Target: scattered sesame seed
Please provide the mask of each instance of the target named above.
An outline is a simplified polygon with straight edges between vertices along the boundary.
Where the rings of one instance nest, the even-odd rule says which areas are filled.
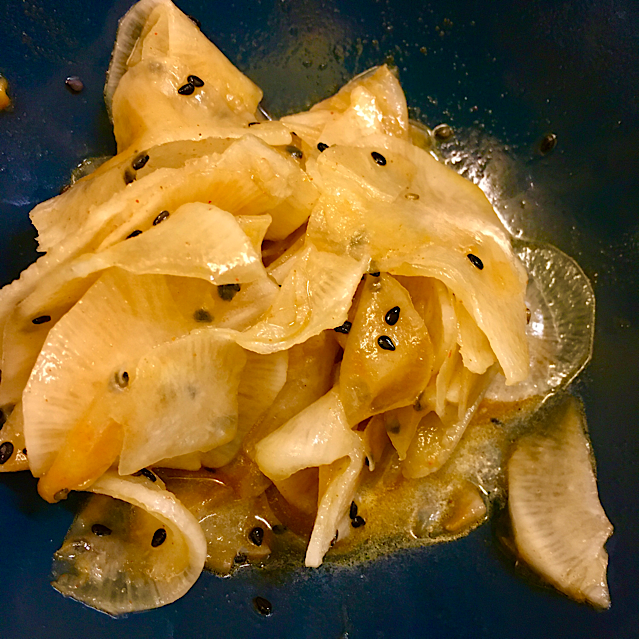
[[[136,175],[134,171],[133,172],[130,168],[126,168],[128,169],[125,169],[123,178],[126,185],[130,184],[136,180]]]
[[[493,417],[490,421],[494,424],[497,425],[502,425],[502,422],[498,419]]]
[[[405,198],[409,200],[414,201],[419,200],[419,194],[411,192],[409,192],[405,194]]]
[[[526,324],[529,324],[531,319],[531,311],[527,306],[526,308]]]
[[[204,86],[204,82],[199,76],[195,75],[189,75],[187,78],[188,83],[192,84],[195,87],[199,87],[197,88]]]
[[[201,30],[201,22],[196,18],[190,15],[186,16],[197,26],[197,28]]]
[[[329,149],[329,145],[321,142],[317,144],[317,148],[320,152],[324,152],[328,147]]]
[[[66,86],[72,93],[77,94],[81,92],[84,88],[84,85],[81,79],[77,76],[70,76],[66,78],[65,83]]]
[[[259,614],[265,616],[270,616],[272,613],[272,604],[266,599],[260,596],[258,596],[253,599],[253,603],[256,610]]]
[[[357,516],[358,510],[357,504],[353,501],[352,501],[350,506],[349,513],[349,517],[351,520],[355,518]]]
[[[128,235],[126,239],[129,239],[137,236],[141,234],[143,232],[141,231],[142,230],[136,229]]]
[[[255,527],[249,532],[249,537],[250,541],[258,547],[262,545],[264,537],[264,529],[261,527]]]
[[[136,477],[142,476],[148,479],[153,482],[157,482],[157,478],[156,476],[153,472],[146,468],[143,468],[132,475]]]
[[[358,515],[351,520],[351,524],[353,528],[358,528],[365,525],[365,521],[362,517]]]
[[[335,330],[333,331],[343,334],[348,334],[350,331],[352,327],[352,322],[351,322],[347,320],[341,325],[333,329]]]
[[[54,501],[57,502],[67,498],[68,495],[70,491],[68,488],[63,488],[55,493],[54,496]]]
[[[302,150],[297,147],[292,145],[288,145],[285,150],[293,157],[296,159],[301,159],[303,158],[303,154]]]
[[[51,317],[48,315],[42,315],[32,319],[32,323],[35,325],[40,325],[51,321]]]
[[[239,565],[247,563],[248,559],[246,554],[244,553],[237,553],[235,557],[234,558],[234,563]]]
[[[189,82],[183,85],[177,90],[178,94],[183,95],[192,95],[195,89],[194,85]]]
[[[136,157],[132,162],[132,168],[137,171],[142,169],[146,164],[149,160],[149,154],[142,153]]]
[[[470,261],[477,269],[482,270],[483,270],[484,266],[482,260],[478,257],[471,253],[470,252],[467,256]]]
[[[224,285],[219,285],[217,288],[218,294],[221,299],[225,301],[231,301],[235,296],[241,289],[240,284],[228,284]]]
[[[193,318],[196,322],[203,323],[212,323],[213,319],[212,315],[205,309],[198,309],[193,313]]]
[[[153,226],[155,226],[159,224],[169,218],[170,214],[167,210],[162,210],[153,221]]]
[[[370,275],[373,277],[380,277],[381,273],[382,272],[376,271],[375,272],[371,272]]]
[[[98,523],[92,525],[91,529],[94,535],[101,537],[104,536],[108,536],[112,534],[112,530],[105,525]]]
[[[160,546],[165,542],[167,537],[167,531],[163,528],[158,528],[154,533],[151,543],[152,547],[156,548]]]
[[[371,154],[372,160],[374,160],[377,165],[381,166],[385,166],[387,163],[386,158],[381,154],[375,151],[371,152]]]
[[[549,133],[543,137],[539,145],[539,150],[542,155],[546,155],[554,149],[557,143],[557,136],[553,133]]]
[[[0,465],[5,464],[11,457],[14,451],[14,447],[11,442],[7,441],[0,445]]]
[[[286,526],[284,526],[280,524],[276,524],[271,527],[273,533],[277,535],[280,535],[285,533],[287,529]]]
[[[399,318],[400,314],[400,306],[395,306],[388,311],[385,315],[385,321],[387,324],[392,326],[396,324]]]
[[[117,371],[114,375],[114,381],[115,385],[119,388],[126,388],[129,383],[129,375],[127,371]]]
[[[248,124],[249,127],[260,124],[261,123],[257,121],[253,121]]]
[[[385,335],[383,335],[378,337],[377,341],[378,345],[384,350],[393,351],[397,350],[391,338]]]

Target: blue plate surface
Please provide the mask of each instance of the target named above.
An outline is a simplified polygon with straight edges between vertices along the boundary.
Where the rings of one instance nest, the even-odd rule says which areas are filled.
[[[300,109],[329,94],[356,73],[386,60],[396,64],[414,116],[431,125],[448,121],[472,150],[476,178],[497,176],[495,196],[499,212],[528,238],[551,241],[578,260],[595,285],[598,305],[594,359],[575,387],[585,403],[598,466],[600,497],[616,532],[608,544],[612,609],[600,613],[523,580],[497,550],[490,523],[459,542],[395,554],[356,569],[301,570],[276,579],[252,570],[224,580],[205,573],[187,596],[169,607],[116,620],[59,596],[48,584],[51,559],[73,517],[68,504],[49,506],[36,497],[35,482],[26,475],[0,475],[0,636],[11,639],[73,637],[143,639],[244,637],[277,638],[464,637],[497,639],[555,637],[631,639],[639,636],[639,406],[639,100],[639,6],[635,0],[560,0],[411,2],[403,0],[181,0],[181,9],[201,20],[203,31],[265,91],[265,105],[275,116]],[[130,0],[4,0],[0,5],[0,73],[8,78],[14,109],[0,114],[0,283],[7,283],[35,258],[35,235],[27,215],[33,205],[56,194],[82,158],[113,153],[114,143],[102,99],[102,87],[119,17],[127,10]],[[256,594],[269,598],[275,611],[269,618],[259,617],[250,603]],[[542,136],[555,132],[559,145],[544,158],[537,151]],[[86,87],[81,94],[70,94],[63,82],[68,75],[80,75]],[[451,143],[451,155],[463,148]]]

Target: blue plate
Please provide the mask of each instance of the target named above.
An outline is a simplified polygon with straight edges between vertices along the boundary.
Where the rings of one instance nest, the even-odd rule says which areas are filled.
[[[361,568],[303,570],[276,579],[252,570],[224,580],[205,573],[187,596],[169,607],[116,620],[60,596],[48,585],[51,559],[73,517],[69,506],[42,503],[29,476],[0,475],[0,546],[2,550],[0,636],[9,638],[106,637],[153,639],[213,637],[308,638],[433,637],[479,638],[600,637],[627,639],[639,636],[639,420],[638,363],[639,359],[639,100],[639,5],[632,0],[562,2],[558,0],[421,2],[357,0],[182,0],[180,8],[201,20],[203,29],[233,61],[264,89],[266,106],[275,116],[296,110],[332,92],[354,74],[385,60],[397,64],[414,116],[431,125],[446,121],[474,145],[476,177],[499,175],[500,192],[495,194],[500,213],[534,239],[550,240],[577,259],[595,284],[598,303],[594,359],[576,387],[584,400],[597,459],[601,500],[616,530],[609,544],[612,609],[600,613],[524,581],[498,551],[489,523],[459,542],[395,554]],[[35,204],[56,194],[82,158],[112,153],[115,147],[101,96],[118,18],[127,10],[130,0],[5,0],[0,7],[0,72],[8,78],[15,107],[0,115],[0,278],[6,284],[35,258],[35,240],[27,214]],[[274,613],[260,618],[250,603],[256,594],[270,599]],[[557,134],[558,147],[543,158],[536,149],[548,132]],[[81,94],[70,94],[63,82],[68,75],[80,75],[86,87]]]

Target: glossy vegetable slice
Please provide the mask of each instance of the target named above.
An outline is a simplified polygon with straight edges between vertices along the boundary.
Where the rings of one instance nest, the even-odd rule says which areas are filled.
[[[557,588],[578,601],[586,601],[597,607],[606,608],[611,604],[606,578],[608,558],[604,545],[613,529],[599,501],[590,445],[584,431],[584,420],[582,410],[575,398],[567,397],[547,415],[546,431],[523,436],[516,444],[508,465],[509,510],[517,549],[522,558],[539,574]]]
[[[164,486],[159,477],[152,481],[145,477],[121,477],[109,471],[89,489],[96,494],[73,523],[61,548],[55,553],[54,580],[52,585],[63,594],[111,615],[117,615],[160,607],[183,597],[201,574],[206,558],[206,538],[196,519]]]
[[[413,404],[429,382],[432,368],[432,346],[425,324],[413,306],[408,292],[390,275],[382,274],[378,277],[367,275],[360,295],[356,312],[347,339],[340,371],[339,392],[344,409],[350,423],[355,424],[374,414]],[[394,308],[396,317],[388,319]]]
[[[206,126],[225,122],[236,125],[247,124],[253,120],[262,92],[227,59],[200,31],[193,21],[168,1],[159,3],[146,15],[131,16],[131,20],[140,23],[145,18],[137,39],[124,65],[126,70],[122,75],[122,60],[137,29],[128,29],[126,17],[121,40],[117,42],[106,88],[107,104],[112,96],[111,112],[118,149],[123,149],[135,143],[144,147],[151,146],[154,139],[167,129],[193,128],[196,122],[205,132]],[[203,83],[194,96],[177,93],[178,89],[186,84],[189,75],[196,75]]]
[[[318,400],[256,445],[256,462],[264,474],[275,481],[284,480],[303,469],[320,467],[320,491],[316,518],[306,555],[305,565],[315,567],[320,565],[342,521],[346,516],[355,491],[358,477],[364,463],[364,447],[361,437],[350,428],[336,388]]]
[[[238,422],[238,388],[246,360],[243,350],[235,342],[234,334],[226,330],[212,329],[201,329],[179,338],[160,344],[141,357],[130,373],[128,388],[124,391],[118,421],[124,425],[124,437],[118,471],[125,476],[167,458],[207,450],[230,442],[236,434]]]
[[[246,349],[263,354],[284,350],[303,342],[325,330],[341,325],[344,321],[354,293],[365,269],[364,262],[326,252],[318,251],[313,245],[309,244],[286,277],[271,307],[263,319],[238,336],[238,343]]]
[[[187,333],[198,324],[192,317],[185,317],[170,292],[163,276],[133,276],[115,268],[104,274],[85,295],[53,328],[39,356],[23,395],[24,428],[31,470],[35,476],[42,476],[49,468],[72,427],[85,416],[96,396],[105,395],[119,402],[122,386],[126,386],[128,367],[135,364],[138,358],[158,344]]]

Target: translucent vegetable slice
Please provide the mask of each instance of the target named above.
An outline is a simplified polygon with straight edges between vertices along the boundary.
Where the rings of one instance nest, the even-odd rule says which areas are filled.
[[[117,615],[156,608],[172,602],[185,595],[201,574],[206,558],[207,548],[203,531],[195,518],[163,485],[159,477],[152,481],[144,477],[121,477],[109,471],[89,489],[96,494],[73,523],[61,548],[55,553],[54,580],[52,585],[63,594],[111,615]]]
[[[309,244],[284,281],[277,296],[265,317],[256,324],[238,336],[238,343],[246,349],[265,354],[290,348],[325,330],[341,325],[345,320],[351,301],[365,268],[365,262],[317,250],[313,245]]]
[[[427,385],[431,375],[433,354],[431,342],[423,320],[415,310],[407,291],[390,275],[382,274],[378,277],[368,275],[363,285],[357,307],[347,339],[340,371],[339,392],[344,409],[351,424],[355,424],[372,415],[414,403]]]
[[[125,476],[167,458],[210,449],[231,441],[236,434],[238,409],[237,402],[238,385],[246,360],[243,350],[235,342],[234,335],[228,331],[213,329],[202,329],[159,345],[143,356],[131,372],[119,420],[124,426],[124,440],[120,457],[119,472]]]
[[[530,312],[530,320],[526,330],[530,354],[530,377],[514,386],[505,387],[502,375],[498,376],[487,392],[487,397],[501,401],[515,401],[536,395],[543,399],[553,392],[568,385],[583,369],[591,359],[594,335],[595,313],[595,295],[589,280],[574,260],[554,247],[518,241],[515,248],[530,275],[525,301]]]
[[[517,550],[523,559],[539,574],[562,592],[579,601],[586,601],[597,607],[606,608],[611,604],[606,578],[608,556],[603,546],[613,530],[599,501],[591,449],[584,432],[583,413],[576,399],[568,396],[548,416],[545,431],[524,436],[517,443],[508,464],[509,511],[513,527]]]
[[[318,567],[329,548],[341,521],[346,515],[354,494],[358,477],[364,464],[364,447],[361,437],[350,429],[336,389],[335,388],[256,445],[256,462],[265,475],[274,480],[283,480],[303,469],[320,466],[320,490],[320,494],[315,524],[307,550],[305,562],[307,566]]]
[[[527,344],[525,336],[526,310],[524,301],[526,273],[513,251],[508,236],[487,199],[480,189],[434,159],[426,152],[395,138],[382,136],[373,147],[369,142],[349,153],[346,149],[329,148],[318,158],[317,167],[322,176],[324,193],[309,222],[308,234],[318,248],[358,256],[368,253],[376,267],[398,275],[425,276],[441,280],[464,305],[488,340],[510,385],[526,378],[529,366]],[[416,170],[406,193],[397,195],[396,187],[388,185],[383,172],[397,163],[399,167],[411,162]],[[381,177],[373,182],[369,170],[360,169],[363,149],[368,152],[367,162]],[[385,165],[377,165],[374,153],[383,153]],[[345,179],[352,174],[358,176],[347,189]]]
[[[144,17],[145,11],[131,17],[130,22],[143,23],[136,42],[126,60],[126,71],[118,78],[122,71],[121,62],[137,30],[125,22],[122,39],[116,46],[106,89],[107,104],[112,94],[111,112],[118,149],[124,149],[134,143],[141,144],[143,148],[151,146],[154,138],[165,129],[190,128],[194,122],[203,126],[225,122],[242,125],[252,121],[262,94],[261,90],[237,69],[200,31],[195,23],[170,2],[160,2]],[[202,79],[203,85],[194,89],[195,95],[180,94],[177,89],[187,84],[190,74]]]
[[[121,396],[120,387],[126,383],[127,366],[158,344],[187,333],[198,324],[194,319],[183,315],[162,276],[133,276],[114,268],[104,274],[87,293],[52,329],[40,354],[23,395],[24,426],[31,470],[35,476],[40,476],[48,470],[71,428],[86,414],[97,395],[109,395],[115,400]]]
[[[246,363],[240,379],[237,395],[238,409],[237,430],[233,440],[210,451],[202,453],[200,457],[202,464],[209,468],[219,468],[224,466],[232,460],[240,450],[245,436],[258,421],[262,419],[270,408],[286,382],[288,365],[288,352],[284,351],[266,355],[260,355],[246,350]]]

